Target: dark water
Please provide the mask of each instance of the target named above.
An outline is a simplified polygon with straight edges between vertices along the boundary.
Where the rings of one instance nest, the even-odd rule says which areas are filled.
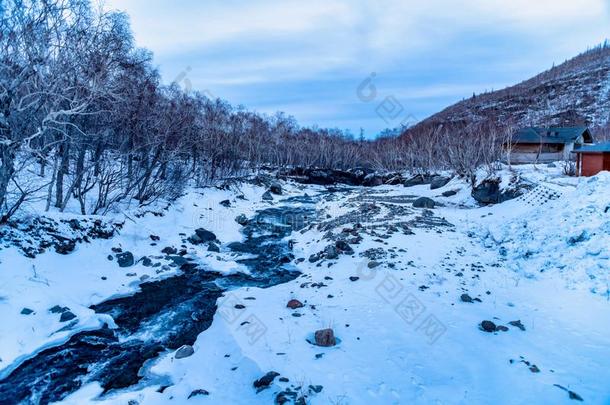
[[[155,358],[162,352],[176,349],[185,344],[193,344],[199,334],[210,326],[217,307],[217,300],[225,291],[242,286],[268,287],[292,280],[300,274],[290,264],[293,258],[287,236],[309,224],[316,214],[312,205],[315,201],[308,196],[283,200],[275,207],[259,211],[243,229],[244,241],[230,244],[232,250],[257,256],[240,261],[251,270],[251,275],[236,275],[224,276],[209,269],[201,269],[191,263],[183,264],[181,274],[167,279],[142,284],[140,291],[131,296],[108,300],[91,307],[97,312],[112,315],[118,329],[103,328],[99,330],[78,333],[63,345],[47,349],[23,363],[0,382],[0,404],[25,403],[44,404],[60,400],[89,382],[98,381],[106,392],[144,382],[141,370],[147,361]]]

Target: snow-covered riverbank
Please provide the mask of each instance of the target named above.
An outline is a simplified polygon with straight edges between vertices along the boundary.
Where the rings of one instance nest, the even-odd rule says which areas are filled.
[[[550,178],[537,174],[531,178],[544,186],[518,199],[490,207],[475,208],[463,183],[456,179],[436,191],[425,185],[412,187],[339,188],[328,194],[320,187],[282,183],[283,193],[263,201],[264,186],[242,185],[239,190],[205,190],[202,195],[190,194],[160,216],[149,214],[127,221],[119,236],[82,245],[66,257],[50,252],[28,260],[13,249],[0,250],[3,272],[0,308],[5,321],[0,327],[1,364],[5,374],[22,358],[66,339],[76,331],[96,327],[109,316],[95,313],[89,306],[137,290],[139,282],[176,275],[179,270],[159,251],[167,245],[185,249],[196,265],[226,274],[249,273],[229,244],[244,239],[234,218],[243,213],[249,219],[262,209],[280,205],[282,199],[310,195],[319,217],[311,225],[286,237],[284,243],[292,248],[292,266],[303,274],[296,279],[267,288],[242,286],[222,296],[210,327],[198,336],[191,356],[179,359],[171,350],[146,364],[147,384],[107,393],[99,403],[207,403],[264,403],[305,400],[309,403],[522,403],[526,402],[567,403],[581,398],[590,403],[609,402],[607,360],[610,356],[610,304],[607,298],[610,241],[609,178],[606,173],[589,180],[560,179],[556,173]],[[114,246],[160,263],[160,267],[146,266],[141,262],[125,269],[106,259]],[[221,252],[210,252],[208,245],[182,242],[200,227],[216,233]],[[63,401],[67,403],[87,403],[103,393],[99,383],[90,382]],[[70,330],[54,333],[67,324],[47,310],[55,305],[69,307],[79,320]],[[337,338],[337,346],[325,348],[311,344],[314,331],[332,327]],[[256,391],[253,382],[271,371],[279,373],[265,390]],[[412,203],[422,195],[438,202],[434,209],[414,208]],[[487,333],[480,326],[482,321],[491,321],[499,330]],[[293,298],[304,305],[298,309],[286,308]],[[34,314],[20,315],[22,307],[34,310]],[[451,197],[440,196],[448,190],[458,191]],[[304,204],[296,198],[290,205],[298,207]],[[36,276],[27,270],[36,267]]]

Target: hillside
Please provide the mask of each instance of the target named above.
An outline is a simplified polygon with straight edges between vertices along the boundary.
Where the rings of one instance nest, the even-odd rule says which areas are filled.
[[[477,95],[457,103],[430,117],[418,125],[452,122],[472,122],[490,119],[502,123],[511,123],[518,126],[544,125],[563,125],[584,124],[594,126],[604,126],[610,122],[610,45],[604,44],[550,69],[530,79],[498,91]]]

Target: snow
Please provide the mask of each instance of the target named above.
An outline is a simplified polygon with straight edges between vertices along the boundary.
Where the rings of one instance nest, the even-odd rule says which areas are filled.
[[[410,207],[410,203],[385,205],[386,197],[428,196],[443,204],[432,212],[454,226],[411,227],[412,235],[396,232],[380,238],[365,233],[353,256],[342,255],[336,260],[311,263],[306,258],[327,246],[326,232],[315,227],[289,236],[295,241],[294,255],[306,259],[297,266],[302,275],[294,281],[264,289],[245,287],[228,292],[219,304],[212,326],[198,336],[192,357],[176,360],[173,353],[165,353],[147,366],[146,374],[157,377],[158,385],[138,386],[98,398],[103,389],[96,383],[88,384],[62,402],[68,404],[116,404],[136,400],[141,404],[184,403],[273,403],[276,393],[294,384],[311,404],[430,403],[573,403],[561,386],[573,391],[589,403],[609,403],[610,313],[608,283],[610,232],[610,172],[588,179],[563,178],[560,168],[525,166],[513,168],[519,175],[538,186],[528,195],[495,206],[477,207],[465,182],[456,178],[442,188],[381,186],[373,189],[351,188],[318,201],[317,209],[332,219],[352,212],[364,201],[374,200],[383,210],[375,217],[359,216],[363,222],[376,225],[414,220],[424,212]],[[175,269],[160,274],[140,264],[128,269],[139,276],[127,278],[125,270],[105,258],[115,245],[142,255],[157,255],[160,246],[181,246],[180,231],[188,236],[199,226],[215,232],[222,243],[221,252],[210,254],[205,248],[189,247],[189,254],[211,269],[224,272],[246,271],[224,245],[243,238],[233,218],[244,212],[248,217],[269,204],[260,200],[264,188],[244,184],[239,190],[195,189],[171,207],[163,217],[148,215],[128,221],[118,237],[81,245],[67,257],[48,252],[33,259],[23,258],[15,249],[0,251],[2,278],[0,309],[4,322],[0,326],[0,355],[5,373],[25,356],[63,340],[76,331],[97,326],[102,320],[87,307],[112,296],[128,294],[137,290],[140,276],[169,277]],[[77,329],[53,334],[63,325],[47,309],[57,304],[69,307],[79,318]],[[322,348],[307,342],[315,330],[332,327],[340,341],[336,347]],[[257,393],[251,383],[273,369],[290,382],[275,379],[270,388]],[[372,248],[382,248],[389,254],[372,270],[361,253]],[[322,188],[282,183],[287,195],[317,194]],[[486,333],[477,326],[484,319],[509,328],[506,332]],[[290,299],[298,299],[306,305],[293,311],[285,306]],[[482,302],[466,303],[459,299],[464,292]],[[210,395],[187,398],[196,389],[205,389]],[[157,247],[150,246],[149,233],[161,237]],[[508,324],[518,319],[525,325],[525,332]],[[460,189],[454,197],[440,197],[443,191]],[[35,309],[35,315],[19,315],[22,307]],[[309,385],[323,385],[320,393],[309,391]],[[218,204],[227,198],[232,202],[229,209]],[[335,236],[352,223],[331,230]],[[402,206],[406,212],[388,218]],[[234,310],[237,302],[246,308]],[[158,393],[161,384],[170,386]],[[552,190],[558,197],[547,198]],[[539,373],[529,369],[535,364]]]

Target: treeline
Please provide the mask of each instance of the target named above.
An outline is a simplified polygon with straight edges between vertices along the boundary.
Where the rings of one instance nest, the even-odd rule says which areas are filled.
[[[472,176],[476,167],[496,160],[503,131],[480,124],[449,127],[421,127],[397,137],[383,138],[374,141],[354,140],[352,136],[336,129],[302,128],[292,118],[281,113],[267,116],[236,108],[221,100],[183,91],[176,84],[162,85],[158,71],[153,66],[151,52],[135,47],[127,15],[93,8],[89,0],[1,0],[0,9],[0,223],[5,222],[28,201],[40,198],[49,210],[52,206],[62,211],[76,200],[82,214],[103,214],[117,202],[128,201],[146,204],[161,198],[177,197],[189,182],[199,185],[208,184],[216,179],[252,172],[263,166],[370,167],[389,170],[429,170],[449,167],[466,176]]]

